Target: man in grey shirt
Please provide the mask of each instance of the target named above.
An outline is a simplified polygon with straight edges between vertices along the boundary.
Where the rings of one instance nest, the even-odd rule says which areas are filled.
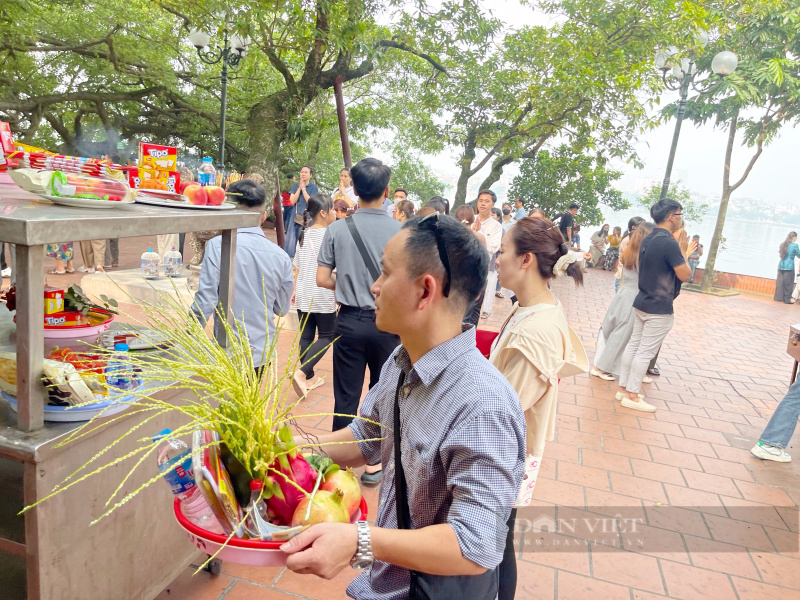
[[[268,240],[259,226],[238,229],[235,259],[235,274],[233,312],[236,319],[243,323],[250,343],[254,367],[264,366],[268,359],[264,353],[275,330],[272,314],[286,315],[289,309],[293,285],[293,274],[291,260],[282,249]],[[198,287],[191,310],[204,323],[216,311],[219,301],[221,246],[221,236],[217,236],[207,242],[198,283]],[[262,223],[266,218],[266,197],[264,187],[250,180],[241,180],[231,184],[226,191],[241,209],[260,212]],[[215,333],[219,330],[215,319]]]
[[[350,217],[336,221],[327,228],[318,257],[317,286],[335,290],[336,301],[341,305],[336,322],[333,355],[335,414],[357,415],[366,366],[370,371],[370,389],[377,384],[382,366],[399,342],[396,336],[379,330],[375,324],[375,301],[370,288],[379,275],[385,247],[389,239],[400,230],[401,224],[388,216],[382,206],[391,175],[391,169],[375,158],[365,158],[352,168],[351,173],[355,192],[359,199],[359,209]],[[352,421],[352,417],[334,416],[333,431],[344,428]],[[377,483],[380,477],[374,477],[375,481],[367,479],[364,483]],[[363,245],[360,250],[355,237],[359,237]]]

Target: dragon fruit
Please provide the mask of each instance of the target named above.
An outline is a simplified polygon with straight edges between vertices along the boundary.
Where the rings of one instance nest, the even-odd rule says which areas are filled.
[[[308,495],[301,490],[310,493],[313,489],[316,481],[317,473],[297,450],[290,429],[286,426],[279,431],[280,447],[276,449],[283,453],[270,465],[270,469],[278,472],[265,478],[265,488],[271,488],[272,494],[267,500],[267,506],[284,523],[289,523],[298,504]],[[294,482],[296,486],[289,482],[287,478]]]

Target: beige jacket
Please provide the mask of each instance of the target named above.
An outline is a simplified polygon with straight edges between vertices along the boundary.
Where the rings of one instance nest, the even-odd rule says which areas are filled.
[[[554,439],[559,379],[586,372],[589,366],[586,353],[578,337],[568,324],[563,308],[559,302],[529,315],[516,324],[499,346],[501,335],[496,338],[489,360],[504,376],[517,393],[526,418],[527,454],[538,457],[543,455],[545,442]],[[510,320],[519,306],[515,304],[506,323]]]

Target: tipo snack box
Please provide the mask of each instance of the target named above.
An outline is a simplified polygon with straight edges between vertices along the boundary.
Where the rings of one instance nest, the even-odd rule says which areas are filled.
[[[177,171],[177,148],[166,146],[139,142],[139,156],[138,167],[161,171]]]

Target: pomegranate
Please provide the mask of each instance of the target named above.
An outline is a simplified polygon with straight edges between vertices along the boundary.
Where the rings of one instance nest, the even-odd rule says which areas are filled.
[[[291,526],[310,525],[326,522],[342,522],[347,523],[351,520],[343,503],[344,493],[340,490],[336,490],[332,492],[320,489],[314,496],[312,501],[309,497],[304,498],[297,506],[291,521]],[[305,518],[309,502],[312,502],[309,518]]]
[[[320,489],[328,491],[340,490],[343,494],[343,503],[350,517],[354,516],[360,505],[362,495],[360,485],[358,479],[350,467],[346,471],[338,470],[326,476],[320,486]]]

